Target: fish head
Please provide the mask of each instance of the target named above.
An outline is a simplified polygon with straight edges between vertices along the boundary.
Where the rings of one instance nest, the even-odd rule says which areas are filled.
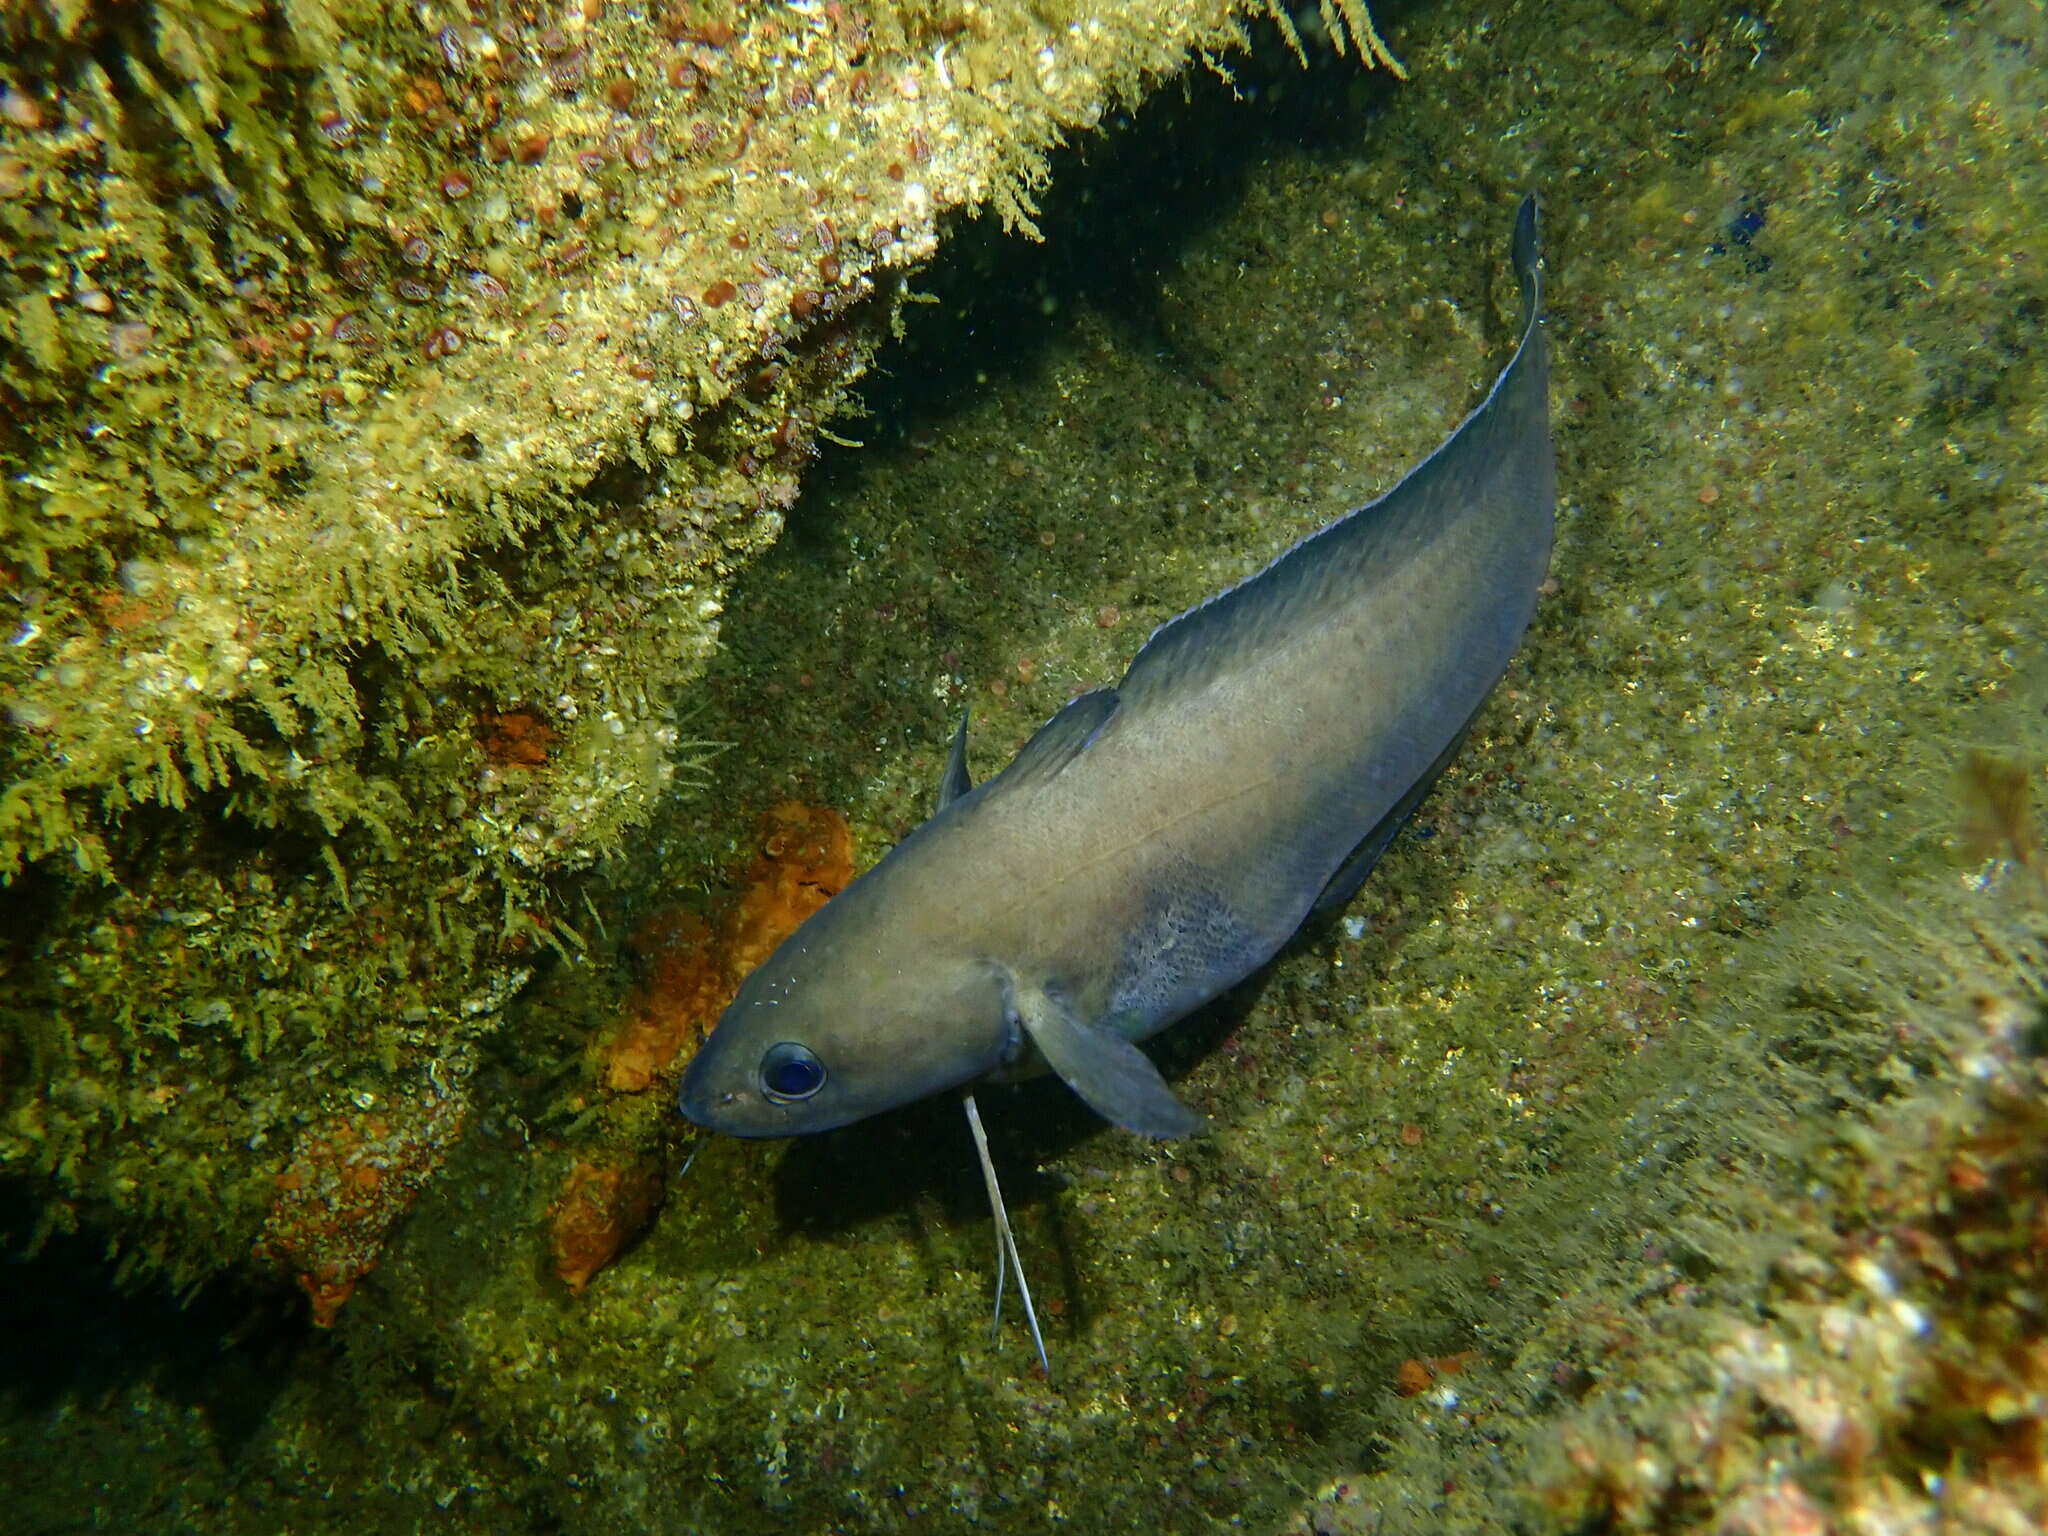
[[[684,1116],[709,1129],[745,1137],[779,1137],[823,1132],[973,1081],[1017,1053],[1017,1037],[1000,972],[988,962],[876,941],[878,935],[845,932],[863,925],[827,920],[856,890],[856,885],[816,914],[749,975],[686,1072],[677,1101]]]

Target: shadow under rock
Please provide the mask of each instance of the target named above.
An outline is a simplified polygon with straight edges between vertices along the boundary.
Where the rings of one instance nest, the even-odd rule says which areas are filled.
[[[67,1399],[101,1405],[131,1385],[146,1383],[160,1396],[201,1411],[229,1456],[254,1434],[289,1381],[301,1351],[316,1341],[302,1301],[296,1294],[248,1286],[227,1278],[209,1282],[183,1302],[161,1281],[119,1283],[98,1237],[84,1233],[52,1237],[33,1257],[0,1259],[0,1384],[0,1400],[11,1413],[38,1414]],[[34,1221],[34,1201],[19,1186],[0,1189],[0,1229],[13,1249]]]

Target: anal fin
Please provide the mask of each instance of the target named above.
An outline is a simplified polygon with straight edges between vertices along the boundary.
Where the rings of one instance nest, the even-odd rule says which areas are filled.
[[[1477,713],[1463,724],[1428,768],[1356,846],[1330,878],[1310,909],[1310,918],[1320,918],[1345,905],[1356,895],[1370,872],[1419,807],[1464,742]]]

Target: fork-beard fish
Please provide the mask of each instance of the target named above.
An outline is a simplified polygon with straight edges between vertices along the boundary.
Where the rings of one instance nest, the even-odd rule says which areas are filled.
[[[1137,1045],[1262,967],[1312,915],[1348,901],[1454,754],[1523,637],[1548,567],[1555,500],[1535,204],[1522,203],[1510,248],[1522,304],[1518,345],[1483,402],[1387,494],[1312,533],[1259,572],[1156,629],[1117,685],[1080,695],[1044,724],[998,775],[970,786],[963,713],[932,817],[786,939],[745,981],[682,1080],[680,1110],[699,1125],[741,1136],[776,1137],[825,1131],[940,1092],[962,1088],[1007,1251],[1015,1256],[970,1090],[1051,1069],[1104,1118],[1149,1137],[1181,1136],[1203,1128]]]

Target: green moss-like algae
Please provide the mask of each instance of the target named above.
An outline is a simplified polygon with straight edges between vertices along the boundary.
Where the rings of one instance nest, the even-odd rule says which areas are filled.
[[[540,953],[576,950],[590,914],[561,884],[640,822],[692,757],[675,698],[713,649],[727,581],[777,533],[815,438],[896,318],[904,271],[931,256],[945,210],[991,203],[1022,219],[1047,146],[1235,30],[1230,6],[1097,5],[1061,12],[727,5],[432,14],[407,5],[173,4],[14,6],[0,25],[0,572],[9,603],[0,663],[0,878],[12,879],[0,1161],[50,1179],[46,1221],[72,1223],[81,1200],[134,1252],[195,1275],[247,1251],[289,1158],[358,1156],[423,1174],[463,1118],[472,1049]],[[265,1252],[359,1270],[401,1203],[389,1196],[325,1234],[273,1210]]]
[[[1255,113],[1200,99],[1165,130],[1142,127],[1040,217],[1054,250],[1041,261],[963,250],[901,362],[946,395],[891,394],[876,440],[738,589],[698,729],[733,740],[719,783],[741,803],[796,792],[848,806],[871,855],[924,814],[957,702],[972,699],[984,767],[1080,685],[1111,679],[1145,630],[1412,463],[1474,397],[1505,329],[1489,302],[1516,190],[1546,193],[1564,507],[1554,593],[1458,769],[1351,915],[1165,1047],[1216,1137],[1157,1149],[1096,1127],[1051,1084],[986,1099],[1061,1379],[1039,1382],[1020,1330],[986,1342],[992,1245],[956,1110],[948,1103],[789,1148],[706,1140],[647,1237],[573,1304],[545,1279],[540,1215],[581,1145],[532,1063],[573,1054],[617,989],[565,967],[518,1012],[491,1075],[495,1097],[340,1334],[356,1386],[276,1413],[242,1467],[313,1526],[338,1465],[387,1500],[487,1526],[516,1503],[569,1531],[653,1530],[1810,1530],[1827,1517],[1893,1529],[1927,1516],[1932,1489],[2036,1495],[2038,1406],[1993,1389],[2042,1332],[2017,1276],[2027,1231],[1968,1201],[1972,1165],[2029,1220],[2040,1195],[1989,1139],[2038,1060],[2043,920],[2025,870],[1953,857],[1967,747],[1997,747],[2041,783],[2042,729],[2026,659],[2042,653],[2044,383],[2022,327],[2044,299],[2034,220],[2045,180],[2028,8],[1728,12],[1696,6],[1436,8],[1394,32],[1415,83],[1385,102],[1351,99],[1352,77],[1240,66]],[[649,891],[725,865],[735,822],[662,821],[619,878]],[[1020,351],[956,362],[964,338],[1026,313],[1040,334]],[[1951,1524],[1995,1531],[2011,1512],[1958,1498]],[[220,1523],[277,1521],[246,1482]],[[1966,1287],[1940,1279],[1952,1243],[1985,1264]],[[1443,1373],[1402,1397],[1406,1361]],[[1178,182],[1160,224],[1135,210]],[[420,1432],[460,1414],[461,1445]]]

